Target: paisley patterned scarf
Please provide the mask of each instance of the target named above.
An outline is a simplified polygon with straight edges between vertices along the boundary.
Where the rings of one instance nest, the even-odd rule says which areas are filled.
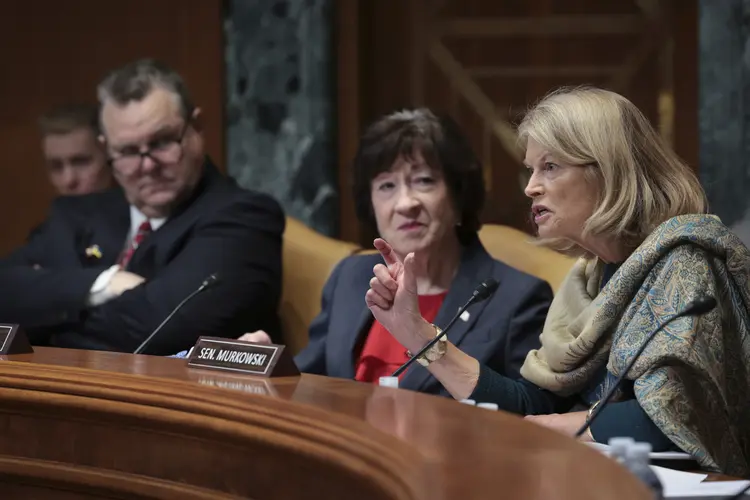
[[[717,301],[717,307],[701,317],[680,317],[656,335],[627,376],[634,384],[635,395],[641,406],[667,437],[706,468],[737,476],[750,476],[750,251],[717,217],[709,215],[686,215],[673,218],[660,225],[623,264],[600,292],[598,287],[603,265],[599,260],[579,260],[564,281],[551,306],[541,337],[542,347],[529,353],[521,371],[523,377],[541,387],[562,395],[579,394],[605,362],[610,373],[618,376],[650,333],[700,295],[712,295]]]

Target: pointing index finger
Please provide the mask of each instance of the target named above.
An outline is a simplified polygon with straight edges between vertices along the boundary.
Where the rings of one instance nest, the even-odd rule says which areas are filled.
[[[386,264],[389,268],[395,264],[401,263],[400,261],[390,245],[384,240],[380,238],[374,239],[374,244],[375,248],[379,251],[383,258]]]

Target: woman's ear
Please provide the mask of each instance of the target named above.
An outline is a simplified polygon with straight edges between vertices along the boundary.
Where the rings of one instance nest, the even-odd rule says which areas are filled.
[[[199,133],[203,133],[203,127],[202,112],[201,108],[197,107],[193,111],[191,117],[191,123],[193,128]]]

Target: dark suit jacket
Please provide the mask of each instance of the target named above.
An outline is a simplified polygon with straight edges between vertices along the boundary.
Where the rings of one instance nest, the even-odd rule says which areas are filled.
[[[94,281],[100,273],[115,263],[125,244],[130,227],[129,205],[120,188],[88,195],[58,198],[53,204],[48,218],[24,246],[0,261],[0,322],[22,324],[33,344],[76,348],[132,352],[186,296],[196,289],[210,273],[219,273],[219,283],[198,295],[172,318],[145,352],[152,354],[169,354],[191,347],[199,335],[236,337],[245,332],[263,329],[277,336],[280,328],[276,313],[281,289],[281,249],[285,218],[279,206],[271,197],[242,189],[232,180],[220,174],[207,159],[202,177],[190,198],[181,205],[159,229],[150,235],[132,256],[128,270],[146,278],[145,283],[100,306],[87,308],[85,300]],[[86,249],[97,244],[102,251],[102,258],[86,257]]]
[[[448,339],[460,349],[501,374],[516,378],[528,351],[539,346],[539,337],[553,294],[551,288],[547,283],[491,258],[477,238],[473,243],[464,248],[458,272],[435,320],[436,325],[445,326],[469,298],[477,286],[489,277],[494,277],[499,283],[498,289],[489,299],[469,307],[468,321],[458,320],[447,334]],[[375,264],[384,262],[379,254],[347,257],[336,267],[323,290],[322,311],[311,324],[309,344],[295,359],[301,371],[350,379],[355,376],[355,365],[364,341],[374,319],[366,305],[364,299]],[[421,365],[413,363],[401,381],[400,387],[430,393],[444,392],[438,381]]]

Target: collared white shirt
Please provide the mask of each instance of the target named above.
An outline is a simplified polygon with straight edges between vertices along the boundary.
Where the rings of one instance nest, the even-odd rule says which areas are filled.
[[[107,291],[108,286],[113,276],[122,269],[119,264],[115,264],[100,274],[93,284],[86,300],[87,306],[95,306],[100,305],[115,297]],[[148,220],[153,231],[157,230],[166,222],[167,218],[149,218],[133,205],[130,205],[130,228],[123,246],[123,250],[129,247],[139,228],[142,223]]]
[[[166,222],[167,218],[161,218],[157,219],[153,218],[149,219],[138,209],[134,206],[130,205],[130,229],[125,243],[124,248],[128,248],[139,227],[143,222],[148,220],[153,231],[157,230]]]

